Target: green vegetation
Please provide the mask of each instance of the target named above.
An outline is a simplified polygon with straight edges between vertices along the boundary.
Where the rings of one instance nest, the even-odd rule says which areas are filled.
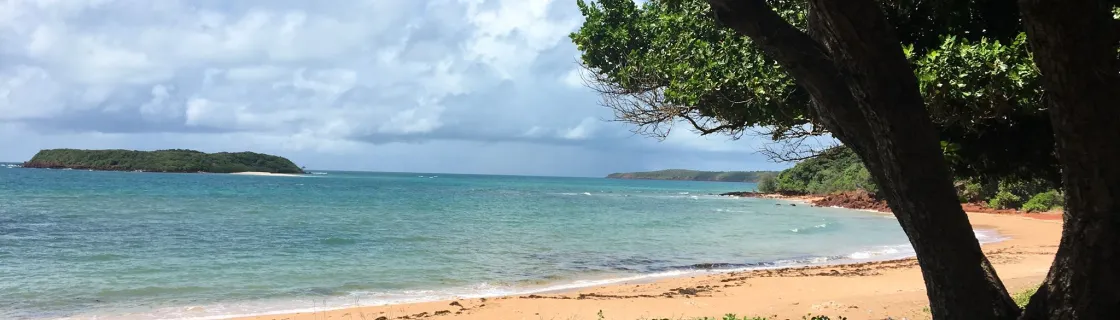
[[[245,172],[295,173],[305,173],[302,169],[286,158],[253,152],[221,153],[210,154],[192,150],[173,149],[152,151],[110,150],[49,149],[40,151],[30,160],[24,163],[23,167],[34,168],[64,168],[122,171],[181,172],[199,172],[222,173]]]
[[[721,26],[710,15],[711,6],[704,0],[664,1],[599,0],[577,2],[586,22],[570,36],[581,52],[584,67],[597,76],[590,84],[601,92],[604,104],[614,110],[618,120],[636,125],[639,132],[661,136],[670,126],[661,125],[683,120],[702,134],[721,133],[739,137],[748,127],[764,127],[775,141],[799,141],[805,137],[829,134],[810,107],[809,94],[770,56],[751,39]],[[1054,138],[1038,72],[1024,34],[1018,25],[1003,23],[1011,20],[976,19],[976,8],[964,7],[944,11],[895,0],[881,2],[888,20],[896,26],[907,59],[913,68],[923,100],[938,133],[945,159],[954,174],[961,202],[988,204],[995,208],[1018,209],[1036,195],[1058,189],[1061,178],[1053,148]],[[773,176],[759,176],[760,193],[821,194],[861,189],[873,193],[879,189],[858,157],[849,148],[835,148]],[[767,1],[773,10],[798,29],[807,30],[806,1],[795,0]],[[931,29],[930,14],[945,14],[940,18],[957,23]]]
[[[1064,204],[1063,196],[1056,190],[1050,190],[1045,192],[1037,194],[1032,197],[1023,205],[1021,209],[1028,212],[1043,212],[1062,207]]]
[[[988,202],[988,206],[995,209],[1014,209],[1020,207],[1022,204],[1022,198],[1017,195],[1011,193],[1006,191],[1000,191],[992,198]]]
[[[702,134],[722,133],[737,137],[750,127],[763,127],[773,139],[798,146],[801,138],[830,133],[821,124],[820,114],[811,111],[808,92],[796,84],[792,76],[752,40],[712,20],[710,4],[703,0],[658,0],[639,3],[627,0],[582,1],[577,2],[586,22],[570,36],[582,54],[582,65],[595,75],[590,85],[601,93],[604,105],[614,109],[617,120],[636,125],[636,131],[657,136],[666,135],[674,122],[686,123]],[[944,149],[950,167],[957,175],[997,181],[1013,177],[1026,180],[1042,178],[1057,186],[1060,180],[1053,148],[1053,132],[1046,105],[1042,101],[1040,75],[1032,60],[1025,36],[1013,17],[992,20],[978,18],[978,8],[938,8],[932,3],[892,0],[881,2],[888,19],[895,26]],[[795,28],[807,29],[806,0],[777,0],[766,2]],[[973,2],[956,2],[952,5],[970,6]]]
[[[1119,269],[1098,267],[1116,256],[1116,235],[1120,229],[1112,218],[1120,209],[1119,145],[1120,128],[1111,123],[1120,117],[1120,87],[1116,1],[957,1],[859,0],[837,1],[772,0],[602,0],[578,2],[586,22],[570,37],[578,45],[590,81],[619,121],[634,124],[637,132],[662,136],[684,124],[703,134],[741,135],[745,130],[761,127],[794,151],[771,152],[778,159],[802,159],[801,151],[811,151],[801,138],[829,134],[853,149],[867,166],[919,256],[933,319],[1114,318],[1120,308],[1120,287],[1098,280],[1118,278]],[[994,183],[994,205],[1008,207],[1038,196],[1040,208],[1052,195],[1038,195],[1060,186],[1077,200],[1064,204],[1065,216],[1078,223],[1064,224],[1061,247],[1040,292],[1047,292],[1023,309],[1013,303],[975,239],[968,235],[972,228],[965,213],[952,203],[954,197],[984,199]],[[1038,180],[1046,181],[1044,191],[1028,186]],[[795,176],[801,183],[807,189],[813,180]],[[954,193],[953,185],[968,190],[970,194]],[[765,186],[782,188],[781,179]]]
[[[827,194],[841,191],[862,190],[874,193],[878,190],[876,186],[872,181],[869,173],[864,167],[860,159],[849,148],[837,147],[826,150],[816,157],[800,162],[792,168],[780,172],[778,176],[759,182],[759,191],[769,193],[802,194]]]
[[[656,180],[680,180],[703,181],[738,182],[757,182],[767,177],[773,176],[777,172],[767,171],[701,171],[677,169],[670,169],[664,170],[646,172],[616,173],[609,174],[606,178],[617,179],[633,179]]]
[[[758,191],[765,193],[800,194],[827,194],[839,192],[860,190],[875,194],[879,190],[866,168],[855,153],[846,147],[835,147],[826,150],[816,157],[805,160],[774,176],[764,176],[758,183]],[[957,189],[959,200],[963,203],[983,203],[992,208],[999,209],[1016,209],[1028,212],[1044,212],[1063,206],[1063,199],[1061,193],[1051,187],[1047,181],[1041,179],[1023,180],[1011,177],[998,182],[980,182],[977,178],[962,177],[957,179]]]
[[[1021,308],[1024,308],[1028,303],[1031,297],[1037,292],[1038,288],[1037,287],[1030,289],[1019,292],[1012,295],[1012,298],[1016,304]]]

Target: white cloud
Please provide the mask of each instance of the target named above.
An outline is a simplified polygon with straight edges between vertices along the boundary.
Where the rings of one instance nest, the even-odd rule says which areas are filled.
[[[319,2],[307,1],[79,0],[0,0],[0,134],[0,151],[26,154],[36,148],[71,147],[171,148],[182,147],[276,150],[306,155],[313,163],[331,164],[329,157],[315,154],[369,156],[388,146],[402,158],[399,165],[379,161],[388,169],[419,170],[414,154],[455,156],[478,160],[461,162],[480,167],[505,162],[462,152],[505,152],[539,160],[541,153],[577,150],[591,159],[605,157],[598,153],[632,149],[631,160],[647,152],[684,149],[705,152],[749,152],[740,146],[682,137],[662,143],[630,136],[625,126],[601,122],[611,113],[597,104],[596,94],[584,88],[574,59],[578,53],[566,37],[581,21],[573,2],[562,0],[366,0]],[[596,163],[572,160],[557,172],[579,172],[575,166],[592,166]],[[536,150],[531,155],[509,148]],[[12,139],[12,134],[32,138]]]
[[[50,73],[43,69],[32,66],[20,65],[8,68],[0,69],[0,119],[21,119],[42,118],[52,116],[64,108],[63,102],[58,98],[63,92],[63,87],[57,83]]]
[[[564,131],[561,135],[562,138],[572,140],[580,140],[589,138],[595,132],[598,121],[592,118],[585,118],[576,126]]]

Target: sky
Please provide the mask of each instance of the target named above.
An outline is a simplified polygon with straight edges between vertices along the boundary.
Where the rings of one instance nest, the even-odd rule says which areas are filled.
[[[59,148],[152,150],[184,147],[208,152],[251,151],[281,155],[311,169],[572,176],[600,176],[613,172],[682,168],[706,170],[775,170],[791,165],[771,162],[756,152],[768,139],[749,136],[734,141],[725,136],[701,137],[681,127],[663,140],[632,134],[630,125],[612,121],[612,111],[599,105],[599,96],[584,86],[577,63],[580,54],[567,36],[583,22],[574,0],[240,0],[0,0],[0,161],[25,161],[40,149]]]

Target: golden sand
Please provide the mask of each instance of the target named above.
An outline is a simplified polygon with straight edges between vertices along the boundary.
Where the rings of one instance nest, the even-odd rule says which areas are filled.
[[[467,299],[370,307],[358,307],[320,312],[270,315],[239,318],[247,320],[456,319],[598,319],[600,311],[605,319],[690,319],[696,317],[721,317],[728,313],[753,316],[776,316],[781,319],[799,319],[808,314],[846,317],[850,319],[883,319],[889,316],[895,319],[929,319],[923,282],[916,260],[910,259],[842,265],[739,272],[660,280],[652,283],[608,285],[562,293],[499,297],[486,299]],[[1061,219],[1052,215],[1010,215],[972,213],[968,216],[976,229],[994,229],[1009,240],[985,245],[984,250],[1009,290],[1016,292],[1038,285],[1046,275],[1060,237]]]

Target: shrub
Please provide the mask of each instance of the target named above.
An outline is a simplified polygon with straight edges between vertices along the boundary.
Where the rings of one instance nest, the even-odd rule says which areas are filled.
[[[1022,207],[1023,210],[1029,212],[1044,212],[1063,205],[1063,199],[1061,194],[1055,190],[1052,190],[1037,194],[1031,197]]]
[[[855,153],[846,147],[834,147],[824,151],[816,157],[800,162],[793,167],[778,174],[773,192],[796,194],[826,194],[843,191],[864,190],[874,194],[878,190],[869,173]]]
[[[1040,179],[1027,180],[1013,179],[1007,179],[999,182],[998,189],[1001,192],[1008,192],[1017,196],[1022,199],[1026,199],[1036,194],[1045,192],[1054,188],[1045,181]]]
[[[1006,191],[1001,191],[988,201],[988,206],[996,209],[1016,209],[1020,207],[1022,203],[1021,197]]]
[[[765,175],[758,181],[757,188],[758,192],[767,193],[774,193],[778,191],[778,185],[777,178],[773,175]]]
[[[994,183],[985,183],[972,179],[958,181],[956,183],[959,200],[963,203],[971,203],[984,201],[993,197],[998,191],[998,185]]]

